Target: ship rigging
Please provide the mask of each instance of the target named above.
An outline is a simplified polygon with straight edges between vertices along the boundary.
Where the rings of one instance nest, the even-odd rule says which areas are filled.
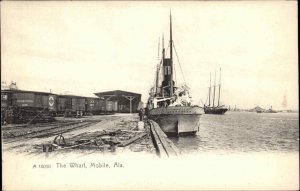
[[[176,74],[173,62],[173,48],[174,48],[182,74],[183,76],[183,73],[178,57],[176,49],[174,45],[172,33],[172,17],[170,13],[170,33],[169,48],[170,52],[169,58],[167,58],[165,54],[166,52],[164,45],[164,37],[162,40],[162,57],[157,66],[155,78],[155,82],[154,86],[150,91],[150,95],[148,100],[147,107],[149,111],[149,117],[157,122],[166,134],[173,134],[177,135],[184,134],[195,134],[199,128],[199,123],[200,117],[203,113],[203,109],[199,107],[192,104],[190,95],[189,90],[185,82],[182,86],[178,87],[176,82]],[[162,78],[160,82],[160,77]]]

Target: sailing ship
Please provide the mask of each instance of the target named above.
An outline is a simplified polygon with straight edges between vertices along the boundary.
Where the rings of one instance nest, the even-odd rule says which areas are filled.
[[[173,45],[176,52],[172,37],[172,17],[170,13],[170,38],[169,42],[170,54],[168,59],[165,54],[164,41],[162,39],[162,57],[159,61],[156,72],[155,81],[155,85],[150,90],[150,95],[147,103],[148,115],[149,118],[157,122],[163,131],[169,136],[194,135],[198,130],[199,132],[200,118],[204,112],[202,108],[198,106],[192,104],[188,86],[186,85],[180,86],[176,86],[173,76],[175,69],[173,65]]]
[[[215,105],[215,101],[216,83],[216,71],[215,73],[214,86],[213,90],[213,94],[212,107],[211,104],[211,99],[210,101],[211,95],[211,74],[210,76],[210,80],[209,93],[208,97],[209,101],[209,104],[207,105],[204,104],[204,110],[205,114],[223,114],[228,110],[224,105],[220,105],[220,101],[221,83],[221,67],[220,69],[219,87],[218,96],[218,103],[216,107]]]

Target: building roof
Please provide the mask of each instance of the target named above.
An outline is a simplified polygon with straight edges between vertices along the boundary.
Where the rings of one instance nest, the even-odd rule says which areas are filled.
[[[33,91],[29,90],[21,90],[17,89],[19,90],[11,89],[7,89],[5,90],[1,90],[1,92],[6,92],[21,93],[31,93],[46,94],[52,94],[54,93],[46,92]]]
[[[137,97],[141,97],[141,94],[136,93],[132,92],[130,92],[119,90],[112,90],[114,91],[109,91],[103,92],[93,93],[97,96],[99,97],[103,97],[107,96],[106,97],[110,96],[115,97],[132,96]]]

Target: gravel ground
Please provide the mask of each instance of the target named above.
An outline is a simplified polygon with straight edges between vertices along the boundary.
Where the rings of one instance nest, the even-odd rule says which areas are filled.
[[[78,128],[62,134],[68,147],[77,143],[76,141],[99,140],[99,136],[97,139],[96,137],[104,133],[117,132],[117,134],[112,134],[104,136],[101,136],[100,144],[96,141],[95,145],[93,144],[82,145],[78,147],[70,148],[63,148],[67,146],[62,146],[46,155],[54,157],[58,155],[71,154],[85,155],[96,154],[117,155],[120,153],[136,152],[151,154],[155,155],[155,150],[151,138],[147,129],[147,124],[145,123],[145,129],[139,132],[137,128],[138,120],[138,114],[116,114],[114,115],[91,116],[78,119],[70,118],[64,118],[60,117],[56,118],[58,123],[73,121],[83,122],[90,121],[96,122],[91,125],[86,127]],[[4,138],[2,142],[3,152],[10,152],[28,155],[43,156],[46,154],[42,149],[44,144],[52,144],[56,135],[51,135],[40,138],[30,138],[26,137],[26,133],[38,130],[48,129],[51,126],[43,126],[33,125],[30,127],[25,127],[23,128],[11,126],[7,128],[2,128],[2,137]],[[131,144],[124,147],[115,147],[108,144],[104,144],[101,140],[105,140],[119,142],[125,141],[142,133],[147,133],[147,135]],[[13,138],[13,135],[18,135],[18,137]],[[10,132],[9,137],[7,132]]]

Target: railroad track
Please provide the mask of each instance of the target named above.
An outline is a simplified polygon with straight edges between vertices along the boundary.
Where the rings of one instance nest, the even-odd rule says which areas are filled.
[[[156,122],[152,120],[148,120],[148,121],[150,125],[150,130],[153,142],[155,147],[157,151],[157,154],[161,157],[167,157],[176,156],[180,155],[180,151],[177,148],[172,142],[172,141],[167,138],[166,134],[162,131],[160,127]]]
[[[3,126],[2,125],[2,130],[14,130],[28,128],[44,127],[48,127],[58,125],[68,124],[73,123],[78,123],[75,121],[54,121],[56,122],[48,123],[43,123],[27,124],[16,124],[14,125],[10,124]]]
[[[57,126],[52,127],[45,129],[40,130],[31,132],[26,134],[20,135],[10,138],[3,140],[3,143],[8,143],[17,142],[23,140],[35,138],[39,138],[48,137],[61,134],[64,133],[80,128],[88,127],[89,126],[97,123],[101,121],[86,121],[82,122],[78,121],[79,122],[73,123],[65,124]]]
[[[69,126],[71,125],[78,124],[78,122],[76,122],[72,121],[74,122],[62,123],[58,123],[45,125],[45,124],[42,125],[28,126],[21,128],[19,126],[16,128],[13,127],[9,129],[2,129],[3,137],[4,139],[9,138],[15,138],[40,132],[47,130],[52,129]]]

